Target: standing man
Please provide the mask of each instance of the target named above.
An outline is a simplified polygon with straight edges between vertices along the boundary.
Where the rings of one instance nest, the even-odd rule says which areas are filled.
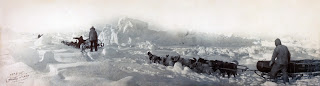
[[[90,50],[92,53],[93,49],[92,50],[93,46],[95,47],[95,51],[97,51],[97,47],[98,37],[97,32],[96,32],[94,27],[92,26],[90,29],[89,35],[89,39],[91,43],[91,47],[90,45],[91,50]]]
[[[283,75],[282,75],[284,82],[284,83],[289,82],[287,70],[288,68],[288,66],[290,62],[291,55],[288,49],[285,45],[282,45],[280,40],[278,37],[275,41],[276,48],[274,49],[271,61],[270,60],[269,66],[272,66],[272,68],[270,72],[269,71],[270,78],[275,79],[278,71],[281,71]]]

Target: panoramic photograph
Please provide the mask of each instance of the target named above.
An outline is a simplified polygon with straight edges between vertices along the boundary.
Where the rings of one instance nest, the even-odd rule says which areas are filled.
[[[320,86],[320,1],[316,0],[0,0],[0,86]]]

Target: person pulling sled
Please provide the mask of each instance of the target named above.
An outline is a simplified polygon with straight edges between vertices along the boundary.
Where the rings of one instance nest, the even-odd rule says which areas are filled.
[[[284,83],[288,83],[289,82],[287,68],[288,70],[288,66],[290,62],[291,55],[287,47],[287,46],[281,44],[281,42],[279,38],[278,37],[275,41],[275,45],[276,47],[273,52],[272,58],[269,64],[269,66],[271,66],[272,67],[270,72],[269,73],[270,78],[275,80],[276,81],[277,76],[276,76],[279,71],[283,72],[282,73],[282,76]]]

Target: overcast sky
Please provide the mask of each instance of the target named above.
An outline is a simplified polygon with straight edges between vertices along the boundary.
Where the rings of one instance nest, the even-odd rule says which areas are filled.
[[[320,0],[0,0],[0,23],[2,27],[7,27],[17,29],[20,31],[48,31],[52,30],[59,31],[65,31],[78,28],[88,28],[92,25],[104,23],[108,23],[106,21],[111,20],[120,16],[126,16],[142,20],[147,22],[151,25],[157,25],[166,28],[164,29],[187,30],[193,30],[205,32],[242,32],[261,33],[265,32],[284,33],[304,33],[306,34],[311,33],[319,36],[320,28]]]

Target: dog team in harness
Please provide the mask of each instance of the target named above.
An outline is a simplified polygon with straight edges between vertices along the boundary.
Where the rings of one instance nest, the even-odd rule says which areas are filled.
[[[237,74],[237,68],[238,64],[236,61],[232,62],[225,62],[217,60],[208,60],[201,58],[196,59],[196,58],[189,59],[180,57],[181,56],[172,56],[166,55],[165,57],[161,57],[154,55],[150,52],[147,53],[149,59],[152,63],[156,63],[161,64],[165,66],[174,66],[174,64],[178,62],[182,64],[182,66],[187,67],[188,67],[195,72],[199,73],[203,73],[211,75],[215,73],[218,69],[219,70],[221,75],[222,75],[224,78],[227,73],[229,79],[232,74],[235,78]]]

